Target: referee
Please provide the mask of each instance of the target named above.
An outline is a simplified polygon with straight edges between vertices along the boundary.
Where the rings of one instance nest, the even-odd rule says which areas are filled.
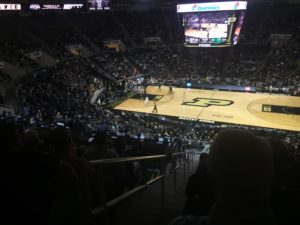
[[[158,113],[156,102],[152,102],[154,103],[154,107],[152,111],[152,113]]]

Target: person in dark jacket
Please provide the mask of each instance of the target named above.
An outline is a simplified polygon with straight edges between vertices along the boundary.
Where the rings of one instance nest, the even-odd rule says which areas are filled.
[[[202,153],[200,157],[200,161],[197,169],[195,173],[189,177],[186,188],[185,193],[187,199],[183,211],[183,215],[189,215],[200,216],[207,215],[213,203],[214,198],[213,195],[213,191],[211,183],[208,176],[208,153]]]
[[[78,215],[79,216],[80,224],[84,225],[89,223],[91,219],[91,198],[90,183],[89,179],[90,175],[89,163],[86,159],[76,156],[75,151],[73,144],[71,135],[68,129],[61,127],[53,130],[50,135],[50,143],[54,151],[54,155],[57,159],[62,161],[70,165],[74,170],[79,179],[81,199],[80,208]]]

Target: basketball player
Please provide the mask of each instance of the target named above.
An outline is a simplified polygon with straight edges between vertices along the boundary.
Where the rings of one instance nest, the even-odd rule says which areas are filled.
[[[140,98],[142,101],[145,94],[144,91],[146,89],[143,88],[141,89],[140,90]]]
[[[209,40],[209,36],[210,34],[209,31],[210,33],[210,28],[207,28],[207,40]]]
[[[169,86],[169,94],[172,94],[173,93],[172,86]]]
[[[145,101],[145,108],[148,104],[149,98],[146,94]]]
[[[161,91],[161,83],[158,84],[159,91]]]
[[[155,102],[153,102],[154,104],[154,109],[153,107],[152,113],[155,113],[153,112],[158,113],[157,106]]]

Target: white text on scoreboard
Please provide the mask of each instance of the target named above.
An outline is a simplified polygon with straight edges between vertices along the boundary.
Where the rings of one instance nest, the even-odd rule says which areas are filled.
[[[247,1],[232,1],[228,2],[218,2],[202,3],[182,4],[178,4],[177,7],[177,12],[179,13],[196,12],[200,12],[219,11],[223,11],[242,10],[246,10],[247,6]]]
[[[0,4],[0,10],[21,10],[21,4]]]

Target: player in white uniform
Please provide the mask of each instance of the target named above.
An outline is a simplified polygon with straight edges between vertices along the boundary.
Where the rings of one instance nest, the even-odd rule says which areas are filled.
[[[147,95],[145,98],[145,108],[147,106],[149,101],[149,97]]]

